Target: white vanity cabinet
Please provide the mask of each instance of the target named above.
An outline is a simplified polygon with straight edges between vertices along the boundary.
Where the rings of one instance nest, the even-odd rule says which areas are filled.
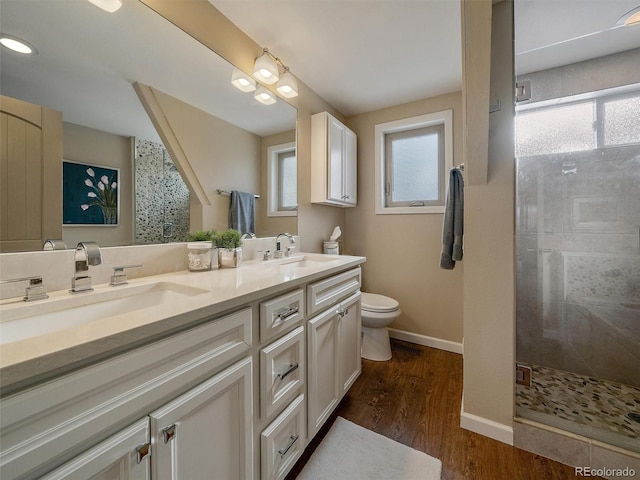
[[[83,357],[81,367],[1,398],[0,405],[0,479],[88,480],[169,480],[206,478],[216,480],[284,480],[315,434],[360,373],[360,268],[353,263],[328,274],[316,273],[312,280],[297,282],[293,287],[277,286],[267,295],[252,295],[246,303],[236,302],[235,308],[205,317],[190,317],[190,323],[143,344],[100,360]]]
[[[151,457],[157,478],[172,478],[170,470],[161,474],[158,465],[166,463],[161,455],[166,454],[158,430],[176,424],[179,440],[170,444],[191,447],[200,444],[193,452],[179,451],[179,468],[188,467],[191,472],[208,472],[211,444],[220,441],[224,444],[215,446],[236,456],[224,457],[228,464],[234,460],[236,475],[220,477],[226,480],[252,478],[252,456],[251,359],[249,355],[252,344],[252,309],[246,308],[237,312],[213,319],[209,322],[7,397],[0,402],[0,479],[38,479],[66,461],[70,472],[78,465],[87,464],[87,470],[103,463],[131,465],[131,457],[137,455],[136,449],[117,447],[92,465],[86,460],[97,453],[90,450],[102,441],[113,445],[125,428],[140,419],[150,422],[151,440]],[[52,478],[91,478],[80,474]],[[224,430],[214,422],[219,418],[225,418]],[[196,431],[196,423],[207,427],[207,431]],[[101,455],[109,450],[101,447],[96,451]],[[192,453],[204,453],[196,458]],[[204,478],[197,474],[190,478]]]
[[[308,393],[308,439],[313,438],[361,372],[361,349],[360,278],[360,269],[358,268],[308,286],[309,305],[318,305],[328,298],[334,299],[327,308],[309,320],[307,333]]]
[[[251,371],[251,359],[247,358],[230,367],[149,415],[152,435],[152,479],[157,480],[169,480],[206,478],[214,480],[253,480],[252,418]]]
[[[354,207],[357,203],[357,138],[355,133],[326,111],[312,116],[311,202],[344,207]]]
[[[95,447],[82,454],[41,478],[41,480],[84,480],[88,479],[97,480],[150,480],[150,443],[149,418],[145,417],[122,431],[112,436]]]

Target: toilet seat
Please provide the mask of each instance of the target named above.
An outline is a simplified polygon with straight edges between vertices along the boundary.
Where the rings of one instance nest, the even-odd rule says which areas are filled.
[[[365,293],[363,292],[361,296],[361,309],[369,312],[382,313],[393,312],[399,308],[399,302],[394,299],[379,294]]]

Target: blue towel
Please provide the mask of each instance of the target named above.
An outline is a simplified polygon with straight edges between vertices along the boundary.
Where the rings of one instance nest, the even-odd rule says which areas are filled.
[[[245,233],[255,233],[255,198],[254,194],[236,191],[231,191],[229,213],[229,228],[237,230],[244,234]]]
[[[456,168],[452,168],[450,172],[446,201],[445,212],[443,223],[442,244],[442,250],[440,260],[440,268],[445,269],[454,269],[456,261],[462,260],[463,254],[463,246],[464,184],[462,173]]]

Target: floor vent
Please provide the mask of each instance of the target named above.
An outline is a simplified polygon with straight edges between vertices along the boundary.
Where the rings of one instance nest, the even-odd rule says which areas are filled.
[[[419,356],[422,354],[422,350],[419,348],[409,346],[398,343],[393,343],[392,345],[392,349],[408,353],[414,355]]]
[[[638,412],[630,412],[626,414],[626,417],[633,421],[640,423],[640,413]]]

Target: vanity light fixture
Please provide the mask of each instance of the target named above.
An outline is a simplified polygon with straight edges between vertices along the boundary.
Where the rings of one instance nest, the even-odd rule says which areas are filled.
[[[237,68],[234,68],[232,75],[232,83],[235,87],[244,92],[252,92],[256,90],[256,81],[243,72]]]
[[[113,13],[120,9],[122,5],[122,0],[89,0],[89,2],[109,13]]]
[[[264,85],[259,85],[255,91],[254,98],[261,103],[265,105],[270,105],[276,103],[276,98],[274,94],[268,89]]]
[[[36,48],[24,40],[14,36],[5,34],[0,34],[0,44],[9,49],[15,52],[27,55],[36,55],[38,52]]]
[[[264,48],[261,56],[257,57],[254,63],[254,67],[253,76],[261,82],[269,85],[277,82],[279,78],[278,59],[271,54],[267,48]]]
[[[640,5],[626,13],[617,21],[616,26],[627,26],[640,25]]]
[[[286,98],[292,98],[298,96],[298,87],[296,78],[290,73],[289,68],[285,66],[283,75],[280,78],[277,84],[276,88],[279,93]]]

